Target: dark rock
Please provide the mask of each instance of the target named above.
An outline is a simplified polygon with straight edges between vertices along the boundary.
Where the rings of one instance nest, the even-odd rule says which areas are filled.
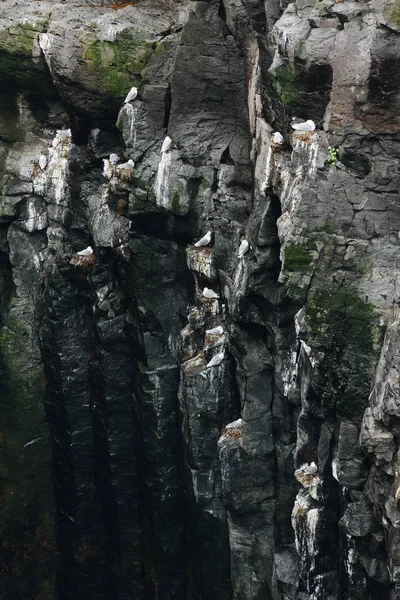
[[[370,533],[377,532],[380,528],[379,524],[376,520],[370,505],[366,500],[363,500],[358,502],[354,502],[348,505],[343,517],[341,518],[340,523],[344,530],[349,534],[356,537],[362,537]]]

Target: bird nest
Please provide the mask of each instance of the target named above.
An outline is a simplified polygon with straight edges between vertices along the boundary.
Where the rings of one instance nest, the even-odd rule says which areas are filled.
[[[232,427],[233,428],[226,428],[222,431],[222,435],[230,437],[232,439],[238,439],[242,437],[242,433],[240,428],[236,428]]]
[[[131,168],[129,169],[117,169],[116,172],[117,178],[121,180],[121,181],[128,182],[132,181],[133,177],[133,169]]]
[[[215,302],[219,300],[219,298],[208,298],[202,295],[200,297],[200,302],[211,305],[215,303]]]
[[[207,254],[211,254],[214,248],[213,246],[207,245],[208,246],[194,247],[193,246],[194,251],[198,253]]]
[[[271,145],[274,151],[274,153],[282,153],[287,151],[287,148],[285,144],[283,143],[280,144],[272,142],[271,141]]]
[[[217,334],[206,334],[205,337],[205,341],[206,345],[210,345],[220,340],[220,339],[224,334],[225,333],[220,334],[216,333]]]
[[[84,269],[89,268],[95,265],[97,261],[96,255],[93,252],[91,255],[85,256],[76,255],[71,259],[70,263],[74,265],[75,267],[79,267]]]
[[[293,139],[306,143],[310,144],[315,141],[314,137],[316,133],[316,129],[312,131],[295,131],[293,134]]]

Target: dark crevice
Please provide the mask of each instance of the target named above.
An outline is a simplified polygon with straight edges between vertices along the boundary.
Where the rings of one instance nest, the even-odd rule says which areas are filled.
[[[229,146],[227,146],[225,150],[223,152],[221,156],[220,163],[222,164],[229,165],[233,165],[234,163],[231,157],[230,152]]]
[[[223,0],[220,0],[219,4],[218,15],[225,23],[227,19],[227,16],[225,6]]]
[[[164,117],[163,126],[165,130],[168,130],[168,127],[170,118],[172,102],[171,88],[170,84],[164,98]]]

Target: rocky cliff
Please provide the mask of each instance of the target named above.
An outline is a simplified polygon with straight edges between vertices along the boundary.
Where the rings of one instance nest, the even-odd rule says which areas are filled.
[[[400,599],[400,387],[399,360],[400,6],[398,1],[300,0],[290,4],[273,0],[139,0],[135,2],[0,0],[0,34],[0,597],[6,600],[390,600]],[[292,117],[315,121],[315,131],[293,130]],[[209,230],[211,243],[198,247],[193,244]],[[139,88],[136,100],[122,102],[132,86]],[[246,255],[237,257],[241,240],[250,242]],[[94,253],[86,259],[75,254],[90,245]],[[167,135],[173,140],[170,149],[160,152]],[[107,163],[110,153],[119,155],[119,164]],[[216,299],[203,294],[205,287],[215,291]]]

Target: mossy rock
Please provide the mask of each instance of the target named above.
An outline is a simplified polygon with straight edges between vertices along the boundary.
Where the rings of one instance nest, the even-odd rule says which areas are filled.
[[[305,244],[295,244],[291,245],[286,245],[284,248],[284,268],[293,271],[306,272],[310,270],[313,262],[313,257],[309,250]]]
[[[377,359],[376,336],[381,334],[378,324],[378,316],[373,306],[359,297],[356,287],[345,287],[338,284],[332,284],[326,287],[317,289],[308,304],[306,320],[315,338],[314,345],[323,349],[326,355],[319,366],[319,379],[317,386],[321,393],[323,407],[328,413],[335,410],[349,418],[360,419],[367,405],[371,384],[371,379]]]
[[[269,74],[274,88],[280,97],[284,105],[290,110],[295,105],[297,93],[299,86],[298,78],[293,69],[289,66],[280,66],[274,71],[270,71]]]
[[[180,194],[178,190],[174,190],[174,191],[172,195],[172,200],[171,207],[173,212],[179,214],[180,214],[180,207],[181,209],[180,202]]]
[[[391,28],[397,31],[400,31],[400,0],[396,0],[388,4],[384,8],[384,15],[388,22]]]
[[[107,94],[115,98],[123,98],[132,86],[140,87],[141,80],[141,73],[154,50],[153,43],[143,38],[139,32],[129,29],[117,33],[115,41],[111,42],[95,39],[83,39],[84,47],[83,57],[92,76],[92,80],[88,80],[87,85],[89,89]],[[89,34],[94,33],[89,28]]]
[[[16,87],[19,89],[27,89],[32,92],[43,96],[52,97],[56,96],[56,92],[45,62],[43,58],[38,59],[33,57],[33,50],[39,34],[46,29],[47,21],[43,19],[34,23],[20,23],[8,29],[0,31],[0,83],[5,89],[9,88],[14,91]]]

